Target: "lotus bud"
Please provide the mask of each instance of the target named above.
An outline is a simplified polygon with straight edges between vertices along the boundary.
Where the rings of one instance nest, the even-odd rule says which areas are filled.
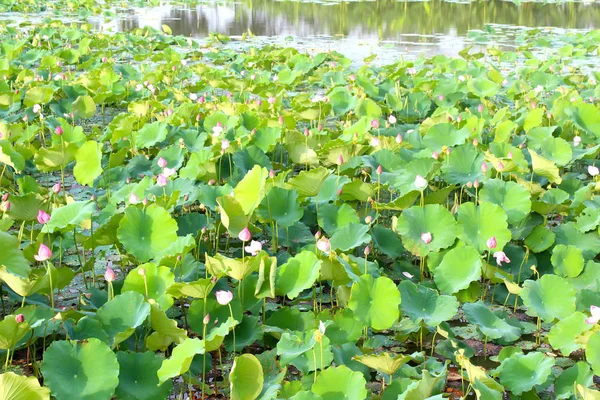
[[[283,125],[284,124],[284,120],[283,116],[280,115],[278,121],[280,125]]]
[[[366,216],[365,219],[365,223],[367,224],[371,224],[372,220],[373,222],[373,217],[369,215],[370,216]]]
[[[337,191],[337,196],[341,196],[341,195],[343,192],[342,188],[339,188]]]
[[[36,255],[34,255],[34,259],[40,262],[42,262],[48,260],[52,257],[52,251],[44,244],[40,244],[40,246]]]
[[[269,174],[269,178],[273,179],[275,176],[275,171],[272,169],[270,169]]]
[[[157,162],[157,163],[160,168],[164,168],[167,167],[168,164],[166,160],[162,157],[160,157]]]
[[[593,177],[594,177],[600,174],[600,169],[599,171],[598,167],[591,165],[592,166],[588,166],[588,173]]]
[[[419,175],[418,174],[415,178],[414,184],[417,189],[421,190],[425,189],[428,185],[428,183],[426,179]]]
[[[373,129],[378,129],[380,127],[380,123],[379,120],[375,119],[374,118],[371,122],[371,125]]]
[[[221,149],[224,153],[230,146],[230,142],[227,139],[223,139],[221,143]]]
[[[217,280],[216,276],[213,276],[211,279],[211,281],[214,285],[217,281]]]
[[[473,187],[477,189],[479,186],[479,181],[480,180],[476,179],[475,180],[473,183]]]
[[[398,133],[395,140],[397,144],[401,144],[403,140],[402,135],[399,133]]]
[[[472,188],[473,184],[470,180],[469,182],[466,183],[466,185],[468,188]]]
[[[425,232],[420,235],[421,240],[426,244],[429,244],[432,240],[432,234],[429,232]]]
[[[94,194],[92,194],[90,198],[91,201],[95,201],[96,199],[96,195]]]
[[[366,246],[364,250],[364,255],[367,256],[369,255],[371,251],[370,246]]]
[[[497,170],[499,171],[503,171],[504,169],[504,164],[500,161],[499,163],[498,161]]]
[[[482,113],[484,108],[483,109],[483,104],[479,104],[477,108],[478,112],[481,113]]]
[[[214,186],[216,183],[217,182],[213,179],[211,179],[208,181],[208,185],[210,186]]]
[[[458,123],[462,122],[462,118],[463,119],[461,115],[458,115],[456,120]]]
[[[276,102],[276,98],[272,96],[271,95],[268,99],[268,103],[272,105]]]
[[[488,166],[486,162],[482,162],[481,167],[481,172],[485,174],[488,170]]]
[[[15,316],[15,321],[20,324],[21,322],[22,324],[25,320],[25,318],[23,314],[19,314]]]
[[[111,282],[115,280],[115,273],[113,269],[109,266],[108,266],[105,272],[104,277],[106,282]]]
[[[241,241],[245,242],[250,240],[251,238],[251,233],[247,227],[246,227],[239,233],[238,237]]]
[[[317,231],[314,236],[316,240],[319,240],[320,239],[322,235],[321,231]]]
[[[392,115],[389,115],[388,120],[388,122],[392,125],[396,123],[397,121],[396,117]]]
[[[473,146],[477,147],[479,143],[477,138],[474,138],[472,143],[473,145]]]
[[[377,175],[380,175],[383,171],[382,167],[383,166],[379,165],[376,170]]]
[[[142,201],[143,206],[147,206],[149,202],[148,198],[146,196]]]
[[[146,276],[146,272],[145,268],[140,268],[138,271],[138,273],[139,275],[144,277]]]
[[[325,253],[329,251],[330,249],[330,243],[328,239],[324,237],[321,237],[317,242],[317,246],[316,244],[317,249]]]
[[[4,212],[4,213],[9,211],[11,207],[11,203],[9,201],[5,201],[1,203],[0,204],[0,211]]]
[[[378,138],[377,137],[373,137],[370,142],[370,143],[372,147],[376,147],[379,146],[380,142]]]
[[[580,145],[578,144],[580,144],[582,140],[580,136],[575,136],[573,139],[573,145],[576,147]]]
[[[61,186],[61,182],[59,182],[52,186],[52,192],[55,194],[59,194],[61,190],[62,184]]]
[[[131,193],[131,195],[129,197],[129,203],[132,204],[137,204],[139,202],[139,198],[138,197],[135,193]]]
[[[493,236],[486,241],[486,245],[489,249],[493,249],[497,247],[497,241],[495,237]]]
[[[438,99],[441,101],[445,101],[444,100],[445,97],[443,95],[439,95]]]
[[[342,155],[340,154],[337,159],[337,165],[340,166],[344,163],[344,159]]]
[[[43,225],[47,223],[50,219],[50,215],[42,210],[40,209],[38,212],[37,219],[39,223]]]
[[[63,135],[63,130],[61,126],[57,126],[55,129],[55,134],[59,136]]]
[[[304,131],[304,135],[305,137],[309,137],[310,133],[309,129],[307,128],[305,128]]]
[[[208,314],[207,313],[203,319],[203,324],[206,325],[210,322],[210,315]]]
[[[438,152],[437,151],[433,151],[432,156],[432,158],[438,160],[439,156]]]
[[[166,176],[162,174],[159,174],[157,178],[157,184],[161,187],[163,187],[167,185],[168,184],[168,180]]]
[[[189,199],[189,194],[186,194],[184,197],[184,202],[187,202]]]
[[[231,302],[233,298],[233,293],[230,291],[226,291],[220,290],[215,293],[217,301],[220,305],[227,305]]]
[[[510,151],[507,153],[507,157],[508,159],[512,159],[513,157],[513,155],[512,151]]]

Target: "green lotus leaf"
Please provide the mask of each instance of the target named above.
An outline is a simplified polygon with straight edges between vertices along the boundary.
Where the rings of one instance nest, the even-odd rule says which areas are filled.
[[[441,151],[444,146],[451,147],[458,145],[463,144],[470,135],[468,128],[464,127],[461,129],[456,129],[455,126],[449,123],[440,123],[442,124],[437,124],[428,129],[423,138],[423,145],[432,150]]]
[[[30,325],[26,322],[17,322],[14,315],[7,315],[0,323],[0,349],[8,350],[13,348],[21,339],[31,331]]]
[[[428,326],[435,327],[441,323],[452,319],[458,310],[459,303],[454,296],[440,295],[434,290],[425,286],[415,284],[408,280],[403,280],[399,285],[399,290],[401,294],[402,304],[402,310],[414,323],[418,324],[422,321]]]
[[[136,328],[142,324],[150,314],[150,306],[146,301],[142,294],[132,291],[128,291],[116,296],[111,300],[104,304],[96,313],[96,317],[103,327],[110,339],[110,344],[114,346],[131,336]]]
[[[354,313],[357,319],[366,326],[369,326],[376,330],[382,330],[390,328],[398,319],[400,315],[398,307],[401,301],[400,293],[391,279],[384,277],[380,277],[375,279],[370,275],[362,275],[359,281],[354,283],[352,286],[350,298],[348,302],[348,306]]]
[[[593,208],[587,207],[576,217],[576,225],[577,229],[584,233],[594,229],[600,224],[600,208]]]
[[[203,354],[205,350],[204,341],[197,338],[187,338],[184,342],[176,346],[173,350],[170,357],[162,361],[162,364],[157,373],[160,386],[172,378],[186,373],[190,367],[193,359],[196,354]]]
[[[297,331],[306,331],[312,329],[315,325],[315,315],[311,312],[302,312],[296,308],[282,307],[272,313],[266,321],[265,325],[278,328],[282,330]]]
[[[293,225],[302,218],[304,211],[300,206],[298,202],[298,193],[295,189],[289,190],[275,186],[273,186],[264,198],[256,210],[256,214],[260,221],[264,223],[275,221],[281,228],[287,228]]]
[[[350,224],[356,224],[360,223],[360,219],[354,208],[345,203],[341,205],[326,204],[319,207],[318,222],[320,227],[329,235],[333,235],[337,230]]]
[[[351,223],[336,230],[330,240],[331,249],[339,249],[342,251],[347,251],[355,248],[363,244],[369,243],[371,241],[371,237],[368,232],[369,230],[369,226],[358,223]]]
[[[241,205],[237,200],[230,196],[224,196],[217,199],[222,224],[229,230],[230,236],[237,237],[242,230],[248,226],[248,219]]]
[[[41,387],[37,378],[29,375],[29,377],[18,375],[12,372],[7,372],[3,374],[0,374],[0,398],[7,400],[50,400],[50,390],[44,387]]]
[[[51,391],[52,395],[58,400],[67,400],[72,398],[76,392],[79,399],[92,400],[110,400],[119,382],[119,365],[116,355],[106,344],[95,338],[91,338],[83,342],[59,341],[53,342],[44,353],[41,371],[44,377],[44,382]]]
[[[36,221],[39,209],[45,209],[43,201],[37,193],[29,193],[22,196],[10,195],[10,208],[5,214],[14,220],[21,221]]]
[[[265,252],[261,252],[257,257],[260,257],[260,262],[258,272],[258,277],[254,294],[258,298],[262,298],[269,297],[274,298],[276,295],[277,257],[269,257]]]
[[[574,222],[567,222],[554,227],[553,230],[556,236],[556,244],[572,245],[582,250],[583,257],[587,260],[593,259],[600,251],[600,236],[595,232],[583,233],[578,230]]]
[[[479,191],[480,201],[484,203],[488,202],[498,205],[506,212],[508,224],[516,224],[523,220],[531,211],[531,204],[530,193],[522,186],[515,182],[509,181],[505,181],[498,179],[491,179],[485,181],[484,187]]]
[[[553,183],[560,184],[562,181],[559,170],[555,163],[539,155],[534,151],[532,149],[528,149],[529,153],[531,157],[532,165],[533,172],[537,175],[543,176]]]
[[[555,394],[555,399],[568,399],[574,397],[577,390],[574,386],[579,385],[586,387],[591,386],[593,381],[593,374],[589,366],[586,362],[580,361],[574,365],[566,369],[559,375],[554,384]],[[594,400],[593,397],[584,395],[583,398]]]
[[[440,265],[434,270],[434,280],[437,286],[442,293],[452,294],[464,289],[468,288],[470,284],[480,278],[483,264],[480,255],[477,250],[469,246],[453,248],[445,254]]]
[[[375,355],[362,355],[353,357],[353,359],[371,368],[388,375],[392,375],[402,366],[412,359],[412,357],[400,354],[397,354],[392,357],[389,353],[385,352]]]
[[[213,257],[206,255],[206,266],[213,276],[220,276],[227,275],[239,281],[242,280],[259,268],[260,258],[252,257],[246,257],[243,259],[234,259],[226,257],[220,254],[218,254]]]
[[[165,351],[172,343],[181,344],[187,337],[187,331],[177,327],[177,321],[169,318],[164,311],[160,309],[158,305],[154,304],[151,304],[150,320],[152,328],[154,332],[146,338],[146,344],[149,349],[154,351],[158,350]]]
[[[92,140],[85,142],[78,150],[75,157],[76,159],[76,164],[73,170],[74,175],[78,183],[85,185],[92,186],[94,181],[103,171],[101,163],[102,159],[102,144]]]
[[[150,352],[139,353],[131,352],[119,352],[116,354],[119,365],[119,383],[116,389],[116,394],[119,399],[128,400],[162,400],[168,397],[171,391],[173,385],[171,381],[168,381],[159,386],[159,382],[157,372],[161,366],[162,362],[162,358],[157,354]]]
[[[395,174],[394,179],[391,184],[395,188],[400,192],[401,197],[392,203],[400,203],[400,205],[413,202],[412,198],[409,194],[412,192],[418,193],[423,189],[416,186],[415,181],[417,176],[423,177],[426,179],[430,177],[433,171],[437,169],[439,165],[435,159],[431,158],[420,158],[410,161],[402,170],[402,174]]]
[[[507,226],[507,216],[503,209],[499,206],[493,203],[483,202],[477,206],[473,203],[463,203],[458,209],[457,215],[458,225],[458,236],[462,241],[476,249],[479,253],[500,251],[511,239],[511,233]],[[492,249],[488,248],[486,243],[491,237],[495,237],[497,244],[496,248]]]
[[[311,389],[312,393],[320,396],[325,400],[343,399],[350,400],[364,400],[367,396],[366,381],[361,372],[355,372],[343,365],[342,366],[330,367],[321,372],[317,378]]]
[[[50,102],[53,96],[55,89],[51,87],[47,86],[37,86],[32,88],[27,91],[23,100],[23,104],[28,107],[32,107],[36,104],[45,104]]]
[[[206,314],[209,314],[211,322],[207,327],[207,337],[210,337],[214,330],[216,336],[221,336],[224,338],[228,334],[230,329],[241,321],[243,317],[243,310],[239,298],[235,297],[227,306],[220,305],[217,301],[215,296],[211,296],[205,300],[198,299],[193,301],[190,306],[188,313],[188,321],[191,329],[202,336],[204,328],[203,320]],[[233,312],[234,321],[229,326],[230,313],[229,304]],[[208,352],[209,344],[209,338],[205,344]]]
[[[234,327],[236,339],[235,350],[237,352],[241,352],[245,347],[253,345],[256,341],[262,339],[263,333],[261,326],[258,322],[258,317],[247,315],[243,315],[241,322]],[[233,338],[231,334],[225,338],[224,342],[225,348],[229,351],[233,350]]]
[[[332,107],[333,111],[336,116],[339,116],[344,114],[355,107],[358,99],[354,96],[344,87],[336,86],[329,92],[327,96]]]
[[[448,161],[443,164],[442,169],[442,176],[445,181],[450,184],[457,184],[464,185],[469,182],[473,182],[477,179],[482,182],[484,176],[481,170],[481,165],[484,160],[483,153],[477,152],[471,144],[464,144],[453,149],[449,156]]]
[[[573,156],[571,145],[566,141],[560,137],[556,138],[551,136],[543,139],[539,144],[536,150],[540,151],[541,155],[542,156],[556,163],[557,166],[565,166],[570,163]]]
[[[0,162],[12,167],[18,172],[22,172],[25,167],[25,160],[22,154],[15,150],[15,149],[11,143],[5,140],[0,140]]]
[[[415,255],[422,257],[432,252],[437,252],[452,245],[456,238],[456,222],[450,212],[440,205],[434,204],[430,204],[423,207],[412,207],[404,211],[397,220],[396,230],[400,235],[405,248]],[[429,243],[425,243],[421,238],[422,233],[430,233],[432,238]]]
[[[2,252],[0,252],[0,266],[4,267],[6,272],[19,277],[25,278],[29,276],[31,269],[28,262],[21,251],[19,241],[17,237],[5,232],[0,232],[0,247],[2,248]],[[6,279],[0,276],[1,280],[6,281]]]
[[[546,381],[552,372],[552,368],[554,364],[554,360],[540,352],[533,352],[526,355],[522,353],[516,353],[505,359],[498,368],[500,382],[509,390],[516,395],[519,395],[530,390],[536,385],[541,385]]]
[[[568,356],[573,352],[581,348],[581,344],[575,340],[577,336],[591,329],[592,325],[585,323],[586,315],[580,312],[575,312],[552,326],[548,335],[549,342],[552,348],[560,350],[563,355]]]
[[[427,370],[424,370],[422,374],[422,379],[418,381],[414,381],[408,385],[405,391],[396,398],[399,400],[405,400],[436,399],[440,396],[432,397],[434,394],[439,393],[439,387],[445,376],[445,373],[438,376],[431,375]]]
[[[579,102],[575,105],[566,109],[565,111],[567,116],[581,129],[597,137],[600,137],[600,111],[592,104]]]
[[[543,120],[544,109],[540,108],[536,108],[528,113],[525,118],[523,128],[528,134],[528,138],[531,134],[530,130],[537,127],[541,125]]]
[[[283,365],[286,365],[292,362],[296,359],[314,348],[317,343],[313,334],[312,331],[307,331],[303,333],[295,331],[293,332],[284,332],[277,344],[277,355],[280,356],[280,360]]]
[[[292,189],[296,189],[299,195],[303,198],[316,196],[319,192],[330,172],[324,167],[318,167],[320,168],[315,168],[308,171],[302,171],[295,177],[291,178],[288,182]]]
[[[269,172],[266,168],[262,168],[256,164],[244,177],[237,185],[234,190],[234,197],[241,206],[244,211],[245,215],[250,215],[260,203],[264,196],[265,185]]]
[[[572,285],[562,277],[546,274],[536,281],[530,280],[525,281],[521,292],[521,296],[524,304],[527,308],[526,314],[539,317],[543,320],[550,322],[556,319],[560,320],[572,315],[575,311],[575,306],[576,294]]]
[[[255,355],[249,354],[244,354],[235,358],[229,377],[230,383],[230,394],[232,400],[255,400],[260,394],[263,388],[264,380],[263,369],[261,364]]]
[[[163,122],[156,121],[152,123],[144,125],[140,130],[135,133],[135,144],[136,148],[140,149],[147,148],[151,147],[158,143],[162,142],[166,139],[168,132],[168,124]]]
[[[339,312],[335,313],[333,317],[333,323],[327,327],[326,332],[327,337],[330,339],[332,344],[337,344],[342,345],[345,343],[354,343],[361,337],[363,325],[356,319],[352,310],[346,308]]]
[[[147,263],[141,265],[130,271],[125,279],[121,292],[133,291],[141,294],[145,296],[147,294],[149,299],[154,299],[160,306],[162,310],[168,310],[173,304],[173,300],[171,296],[166,293],[167,289],[174,283],[174,275],[170,268],[163,266],[158,266],[152,263]],[[142,269],[145,270],[145,277],[139,273]]]
[[[584,259],[581,251],[578,247],[571,245],[566,246],[561,244],[555,246],[552,252],[551,260],[555,273],[560,276],[572,278],[578,276],[583,271],[584,265]]]
[[[404,248],[401,241],[397,235],[391,230],[382,225],[378,224],[371,227],[371,234],[375,247],[391,258],[396,258],[403,254]]]
[[[43,232],[47,232],[52,233],[58,230],[71,230],[84,221],[91,218],[91,216],[95,209],[94,203],[90,201],[76,201],[60,208],[56,208],[52,211],[50,221],[44,225]]]
[[[117,232],[118,239],[127,251],[141,262],[146,262],[162,253],[170,247],[172,243],[177,240],[177,223],[164,208],[153,204],[143,209],[134,206],[130,206],[125,209],[125,214],[119,225]]]
[[[72,110],[75,116],[79,118],[89,118],[93,117],[96,113],[96,104],[92,98],[88,95],[83,96],[78,96],[76,100],[72,103]]]
[[[500,90],[499,85],[492,81],[482,76],[469,80],[467,86],[469,90],[473,94],[478,97],[492,97],[496,95]]]
[[[487,305],[480,301],[473,303],[465,303],[462,307],[468,321],[476,326],[487,338],[494,339],[501,339],[501,343],[511,343],[519,339],[521,335],[521,329],[515,327],[493,313]]]
[[[91,338],[95,338],[105,343],[109,343],[109,338],[102,325],[98,320],[93,317],[89,316],[85,316],[77,321],[77,324],[73,327],[67,328],[69,333],[69,339],[74,340],[82,341]]]
[[[585,350],[586,360],[591,364],[594,374],[598,375],[600,372],[600,332],[596,331],[589,337],[586,345]]]
[[[530,250],[536,253],[539,253],[549,248],[554,244],[556,234],[546,227],[541,225],[537,225],[525,239],[525,243]]]
[[[278,268],[277,272],[276,293],[281,295],[285,295],[290,299],[295,299],[302,291],[311,287],[319,276],[321,267],[321,262],[313,252],[305,250],[296,255]]]
[[[189,282],[177,282],[173,283],[169,286],[167,290],[167,294],[176,298],[189,297],[203,299],[208,297],[214,287],[214,284],[211,279],[205,278],[198,279],[200,280]]]

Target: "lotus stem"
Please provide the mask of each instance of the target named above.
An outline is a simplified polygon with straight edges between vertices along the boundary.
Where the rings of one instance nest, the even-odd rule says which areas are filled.
[[[48,278],[49,276],[50,296],[51,308],[54,309],[55,307],[54,299],[53,294],[54,290],[53,289],[53,283],[52,276],[51,265],[49,261],[46,261],[47,270]]]
[[[202,380],[202,386],[201,393],[202,391],[201,399],[205,399],[205,384],[206,378],[205,380],[206,370],[206,351],[204,351],[203,355],[203,359]],[[206,334],[207,324],[203,324],[203,340],[207,339],[206,338]],[[206,304],[206,300],[204,303]]]
[[[142,276],[144,281],[145,292],[146,300],[150,299],[149,298],[149,293],[148,288],[146,275],[145,274]]]
[[[236,340],[235,327],[235,323],[232,329],[233,339],[233,357],[235,357],[236,349]],[[229,308],[231,317],[234,322],[236,322],[235,321],[232,310],[231,303],[228,304]]]
[[[314,348],[314,346],[312,350],[313,356],[313,361],[315,369],[314,372],[314,383],[316,383],[317,377],[317,366],[316,353]]]

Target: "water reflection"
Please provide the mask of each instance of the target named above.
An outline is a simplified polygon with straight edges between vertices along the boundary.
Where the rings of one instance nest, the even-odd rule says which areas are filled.
[[[297,39],[326,37],[345,38],[341,42],[352,42],[355,47],[358,40],[372,47],[381,41],[392,41],[397,46],[405,46],[418,52],[420,45],[433,45],[435,53],[455,54],[473,41],[466,38],[469,31],[475,29],[483,29],[490,24],[502,31],[493,40],[510,46],[512,35],[526,27],[552,27],[570,29],[594,29],[600,24],[600,6],[596,3],[564,3],[560,4],[524,3],[517,5],[511,2],[496,0],[461,3],[436,0],[424,2],[403,2],[385,0],[328,4],[308,2],[287,2],[268,0],[247,0],[241,3],[211,2],[194,6],[180,6],[164,5],[160,7],[130,9],[119,19],[109,22],[104,29],[127,30],[142,26],[151,26],[158,29],[164,24],[169,24],[174,34],[203,38],[214,32],[235,36],[250,31],[257,36],[281,38],[290,35]],[[324,41],[316,39],[315,44],[323,47],[332,40]]]

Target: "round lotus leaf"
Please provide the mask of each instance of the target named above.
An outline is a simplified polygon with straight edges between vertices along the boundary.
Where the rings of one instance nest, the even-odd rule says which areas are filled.
[[[380,277],[375,279],[370,275],[362,275],[359,281],[354,283],[351,290],[351,296],[348,302],[348,306],[354,313],[357,319],[362,322],[364,326],[370,326],[376,330],[382,330],[390,328],[399,318],[400,293],[391,279],[384,277]]]
[[[479,191],[479,197],[481,202],[487,202],[495,204],[499,206],[506,212],[508,224],[518,224],[530,213],[532,204],[529,191],[519,184],[512,181],[504,181],[500,179],[485,180],[483,188]]]
[[[590,336],[586,345],[585,350],[586,360],[590,363],[595,374],[598,375],[600,374],[600,332],[595,332]]]
[[[163,266],[158,266],[152,263],[147,263],[141,265],[130,271],[125,279],[121,292],[133,291],[141,294],[145,296],[147,286],[148,294],[148,298],[156,300],[162,310],[166,310],[172,306],[173,300],[171,296],[166,293],[167,289],[174,283],[175,278],[173,273],[170,268]],[[141,269],[145,269],[145,276],[140,275],[139,272]]]
[[[524,304],[527,308],[526,314],[539,317],[543,320],[550,322],[557,318],[560,320],[569,316],[575,312],[576,294],[572,285],[563,278],[555,275],[547,274],[536,280],[528,280],[524,282],[521,296]]]
[[[302,291],[311,287],[319,276],[322,263],[312,251],[303,251],[290,259],[277,269],[276,289],[276,293],[287,296],[290,299],[295,299]]]
[[[500,251],[511,239],[511,233],[508,227],[506,214],[502,208],[495,204],[487,202],[482,202],[477,206],[473,203],[468,203],[463,203],[458,209],[457,215],[458,225],[458,237],[467,244],[476,249],[479,253]],[[491,237],[495,237],[497,245],[494,249],[488,248],[486,243]]]
[[[554,244],[555,240],[555,233],[544,226],[538,224],[525,239],[525,243],[530,250],[535,253],[539,253],[549,248]]]
[[[235,359],[229,376],[230,384],[230,394],[232,400],[255,400],[260,394],[262,390],[264,382],[263,368],[256,356],[249,354],[243,354]]]
[[[419,324],[422,320],[427,326],[434,327],[445,321],[451,320],[458,310],[459,303],[454,296],[443,295],[439,295],[435,290],[422,285],[418,285],[408,280],[404,280],[399,285],[402,302],[401,308],[404,314],[408,316],[414,323]]]
[[[423,207],[412,207],[404,211],[399,217],[397,222],[396,231],[400,234],[405,248],[415,255],[423,257],[432,252],[437,252],[452,245],[456,237],[456,222],[450,211],[438,204],[430,204]],[[431,240],[428,244],[422,239],[421,235],[426,233],[431,233]]]
[[[185,341],[176,346],[168,359],[163,360],[161,365],[157,372],[159,384],[163,384],[167,381],[177,376],[182,375],[188,371],[191,365],[193,359],[196,354],[203,354],[205,351],[205,341],[197,338],[186,338]]]
[[[256,210],[256,215],[263,223],[272,221],[276,221],[279,226],[285,228],[292,226],[303,216],[304,212],[298,201],[298,192],[295,190],[289,190],[275,186],[269,190]]]
[[[434,280],[437,286],[442,293],[452,294],[464,289],[468,288],[470,284],[480,278],[483,264],[479,252],[469,245],[452,249],[446,253],[440,264],[434,271]]]
[[[412,357],[407,355],[397,354],[393,356],[386,352],[375,355],[371,354],[367,355],[361,355],[353,357],[353,359],[371,368],[388,375],[392,375],[402,366],[412,359]]]
[[[586,315],[580,312],[575,312],[552,326],[548,335],[549,342],[553,349],[559,349],[563,355],[568,356],[573,352],[581,348],[581,344],[576,341],[576,337],[591,329],[593,325],[585,323]]]
[[[152,352],[137,353],[133,352],[117,352],[117,358],[120,366],[119,379],[119,384],[116,389],[116,394],[119,400],[162,400],[168,397],[171,391],[173,384],[170,380],[159,386],[159,382],[157,372],[161,366],[163,358]]]
[[[0,398],[4,400],[50,400],[50,390],[45,387],[41,387],[37,378],[30,376],[29,377],[18,375],[12,372],[7,372],[0,375]]]
[[[483,335],[491,339],[500,339],[503,344],[511,343],[519,339],[521,335],[521,329],[518,328],[510,324],[504,319],[499,317],[490,310],[489,306],[480,301],[473,303],[465,303],[462,308],[468,321],[473,324],[476,325]]]
[[[78,399],[87,400],[110,400],[119,382],[119,365],[116,355],[108,346],[97,339],[91,338],[84,342],[58,341],[53,342],[44,353],[41,369],[45,383],[50,389],[53,396],[58,400],[72,400],[75,392]]]
[[[367,397],[366,381],[362,373],[353,371],[344,365],[336,367],[330,367],[321,372],[318,376],[316,381],[310,390],[315,394],[321,396],[325,399],[363,400]]]
[[[111,345],[116,345],[131,336],[136,328],[142,324],[150,314],[150,305],[140,293],[129,291],[116,296],[111,300],[104,304],[96,313],[96,318],[102,325],[109,337]]]
[[[177,223],[170,215],[168,211],[159,206],[153,204],[143,209],[133,206],[127,207],[123,218],[120,222],[117,232],[118,239],[125,249],[139,261],[144,262],[156,257],[170,247],[177,239]]]
[[[584,265],[584,259],[581,250],[575,246],[559,244],[555,246],[552,252],[551,260],[555,273],[561,276],[572,278],[578,276],[583,271]]]
[[[442,178],[449,184],[457,184],[464,185],[469,182],[473,182],[477,179],[482,182],[484,176],[481,171],[481,167],[484,157],[482,153],[477,151],[471,144],[466,144],[455,147],[449,156],[448,161],[443,163],[442,170]]]
[[[541,385],[546,381],[552,372],[552,368],[554,364],[554,359],[539,352],[533,352],[526,355],[522,353],[516,353],[504,360],[498,368],[499,377],[502,384],[515,395],[519,395],[530,390],[536,385]]]

